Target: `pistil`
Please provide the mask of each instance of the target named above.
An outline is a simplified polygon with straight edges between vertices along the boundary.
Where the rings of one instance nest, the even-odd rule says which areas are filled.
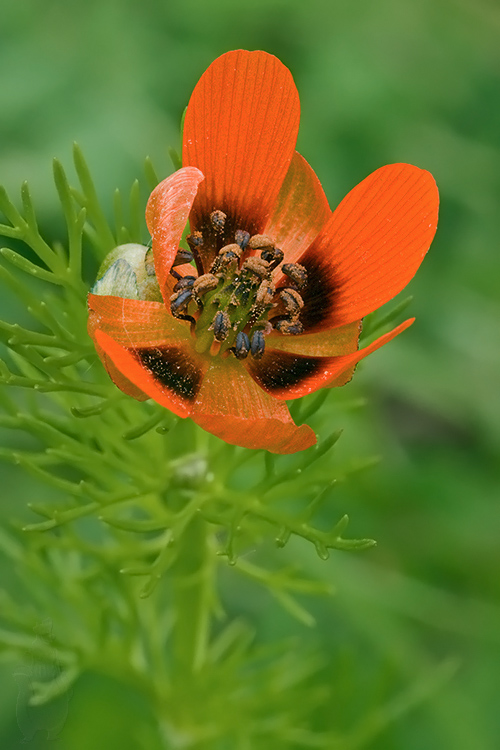
[[[249,356],[259,360],[265,353],[265,336],[273,329],[285,335],[297,335],[304,331],[299,319],[304,303],[301,294],[307,283],[307,270],[297,263],[282,264],[284,254],[267,235],[251,235],[246,230],[238,229],[234,235],[234,242],[224,245],[218,252],[208,272],[204,274],[201,254],[204,248],[204,238],[201,232],[194,232],[186,238],[191,252],[179,250],[173,265],[179,265],[193,258],[198,269],[198,277],[190,276],[180,277],[175,285],[170,302],[171,311],[174,317],[191,321],[196,351],[227,356],[230,352],[239,360]],[[228,241],[226,213],[215,209],[208,218],[214,234]],[[287,279],[289,284],[276,287],[271,278],[278,269]],[[268,318],[273,309],[277,314]],[[171,275],[179,276],[173,269]]]

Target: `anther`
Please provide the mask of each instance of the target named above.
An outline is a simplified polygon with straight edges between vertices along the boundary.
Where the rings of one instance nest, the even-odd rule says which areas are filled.
[[[210,291],[214,290],[218,285],[218,279],[214,274],[208,273],[199,277],[194,281],[193,286],[193,295],[196,300],[201,302],[200,297]]]
[[[276,320],[272,320],[273,325],[276,330],[285,335],[297,335],[303,333],[304,329],[302,323],[296,318],[288,318],[284,317]]]
[[[191,289],[196,279],[194,276],[189,275],[180,278],[174,286],[172,291],[176,292],[184,289]]]
[[[248,336],[244,331],[239,331],[236,337],[234,349],[234,353],[237,359],[244,359],[247,357],[250,350],[250,341]]]
[[[231,322],[228,314],[224,311],[218,311],[215,316],[210,327],[213,330],[215,339],[220,342],[224,341],[231,326]]]
[[[224,256],[228,256],[232,259],[233,258],[240,258],[242,253],[242,249],[238,243],[232,243],[221,248],[219,252],[219,256],[223,257]]]
[[[251,340],[250,351],[254,359],[259,359],[263,356],[265,348],[265,341],[263,332],[260,329],[254,332]]]
[[[186,241],[190,248],[194,252],[203,245],[203,237],[200,231],[196,231],[186,237]]]
[[[249,248],[255,250],[262,250],[267,248],[272,249],[274,248],[274,242],[268,237],[265,235],[256,234],[249,238],[248,244]]]
[[[262,280],[269,277],[269,264],[264,260],[260,259],[256,257],[251,257],[244,261],[241,269],[243,273],[243,271],[247,271],[251,273],[258,278]]]
[[[275,293],[275,289],[274,284],[265,279],[260,285],[257,291],[255,299],[255,303],[256,307],[264,307],[271,304],[273,297]]]
[[[303,289],[306,285],[308,276],[307,271],[305,267],[297,263],[290,263],[282,265],[282,272],[292,280],[296,285],[299,289]]]
[[[179,248],[172,265],[176,266],[193,262],[193,254],[191,251],[183,249],[184,248]]]
[[[279,295],[280,299],[283,303],[286,311],[294,316],[298,315],[304,304],[303,300],[299,293],[295,289],[288,288],[281,291]]]
[[[210,221],[214,230],[218,233],[222,233],[224,229],[226,220],[227,217],[225,213],[220,210],[214,210],[210,215]]]
[[[283,261],[284,255],[283,251],[281,249],[273,247],[274,248],[265,248],[261,253],[261,258],[269,263],[270,270],[274,269]]]
[[[184,312],[187,308],[192,298],[192,293],[191,289],[182,289],[170,297],[170,308],[172,313],[175,317],[179,317],[179,313]]]
[[[235,242],[239,245],[242,250],[244,250],[248,244],[250,237],[249,231],[241,230],[237,230],[235,234]]]
[[[226,269],[232,264],[235,266],[241,255],[242,251],[239,245],[235,243],[225,246],[219,251],[218,255],[213,262],[210,269],[211,273],[217,273]]]

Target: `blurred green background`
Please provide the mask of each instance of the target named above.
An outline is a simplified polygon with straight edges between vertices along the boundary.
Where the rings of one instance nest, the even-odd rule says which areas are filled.
[[[298,148],[317,171],[333,208],[351,187],[382,164],[405,160],[432,171],[442,199],[438,237],[410,289],[415,298],[409,311],[418,318],[412,329],[366,362],[349,388],[352,398],[368,396],[368,407],[354,412],[332,410],[331,421],[345,428],[339,455],[381,454],[382,464],[341,487],[331,513],[349,512],[353,535],[376,537],[379,547],[356,555],[337,553],[324,563],[307,547],[295,544],[279,553],[284,561],[298,555],[312,574],[337,585],[336,598],[312,605],[319,624],[314,631],[296,623],[257,590],[244,591],[228,570],[222,583],[230,609],[244,612],[266,637],[295,634],[303,646],[317,645],[324,655],[324,671],[333,675],[329,723],[339,730],[390,700],[358,745],[373,750],[494,750],[500,746],[500,601],[499,489],[500,259],[500,6],[493,0],[306,0],[141,0],[0,1],[0,181],[15,196],[23,179],[29,180],[46,235],[57,237],[62,225],[50,174],[53,155],[69,165],[72,141],[81,143],[101,195],[110,201],[114,187],[127,188],[140,171],[147,154],[163,176],[171,171],[167,148],[178,143],[179,120],[195,82],[213,59],[230,48],[263,49],[276,55],[292,70],[301,97],[302,117]],[[90,675],[75,686],[66,725],[57,746],[62,749],[139,747],[134,732],[154,722],[147,705],[128,687]],[[3,498],[0,513],[5,521],[24,514],[25,503],[40,489],[19,471],[2,465]],[[17,692],[11,665],[5,665],[0,680],[0,745],[9,749],[18,746],[21,736],[14,717]],[[0,316],[12,320],[12,299],[0,299]],[[442,665],[452,664],[451,676],[439,684]],[[39,736],[31,746],[47,746]]]

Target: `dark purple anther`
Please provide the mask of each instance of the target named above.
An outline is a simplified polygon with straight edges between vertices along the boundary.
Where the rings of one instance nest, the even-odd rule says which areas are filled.
[[[222,311],[218,311],[215,316],[213,320],[212,325],[214,333],[214,338],[220,342],[224,341],[226,337],[231,324],[230,318],[226,312]]]
[[[276,268],[283,260],[284,254],[282,250],[278,248],[265,248],[261,253],[261,258],[269,263],[269,269],[272,270]]]
[[[190,289],[193,285],[196,277],[188,275],[190,276],[185,276],[180,278],[174,286],[172,291],[176,292],[184,289]]]
[[[170,305],[172,313],[174,314],[183,310],[186,309],[192,297],[192,293],[190,289],[188,289],[179,292],[175,295],[173,295],[174,299],[171,298],[171,303]]]
[[[235,241],[243,251],[246,247],[250,238],[249,232],[242,230],[237,230],[235,234]]]
[[[263,356],[265,348],[265,344],[264,335],[262,331],[258,330],[254,332],[252,337],[250,349],[252,355],[254,359],[259,359]]]
[[[247,357],[250,350],[250,341],[248,336],[245,332],[241,331],[237,334],[235,343],[234,352],[237,359],[244,359]]]
[[[176,266],[193,262],[193,254],[191,251],[180,248],[177,253],[175,257],[174,261],[172,265]]]
[[[308,276],[307,271],[305,267],[297,263],[287,263],[282,266],[282,272],[295,283],[298,289],[303,289],[306,285]]]

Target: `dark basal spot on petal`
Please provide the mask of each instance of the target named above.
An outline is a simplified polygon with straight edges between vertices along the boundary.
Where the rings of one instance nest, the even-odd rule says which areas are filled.
[[[202,374],[197,365],[182,349],[173,347],[148,347],[135,349],[131,351],[138,361],[152,374],[155,379],[171,390],[178,396],[192,402],[196,397],[201,386]]]
[[[261,360],[249,364],[252,375],[262,388],[268,392],[279,391],[298,384],[319,372],[324,366],[324,358],[318,357],[308,357],[274,350],[266,352]]]
[[[307,283],[300,293],[305,305],[299,314],[305,333],[320,325],[331,317],[335,307],[336,289],[340,286],[331,275],[326,275],[317,257],[312,256],[301,259],[301,264],[307,269]]]

